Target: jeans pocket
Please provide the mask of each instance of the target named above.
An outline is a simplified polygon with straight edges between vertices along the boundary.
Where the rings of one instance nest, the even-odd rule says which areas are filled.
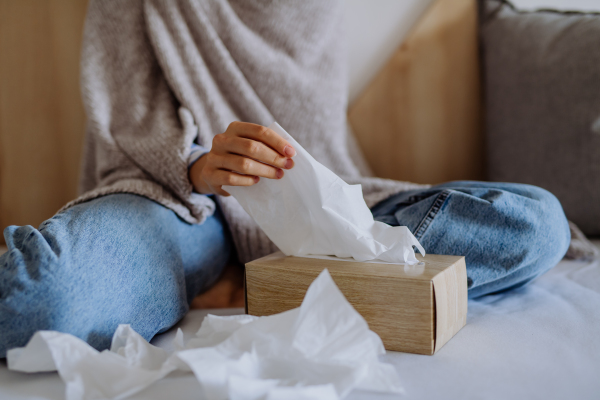
[[[417,240],[421,239],[427,230],[438,213],[440,211],[452,192],[452,190],[446,189],[438,193],[435,199],[423,217],[418,225],[415,229],[413,233]]]

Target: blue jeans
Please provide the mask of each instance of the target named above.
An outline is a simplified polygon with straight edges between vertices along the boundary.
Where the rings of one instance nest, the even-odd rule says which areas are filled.
[[[201,225],[191,225],[178,218],[174,212],[146,198],[129,194],[113,194],[80,204],[58,214],[41,224],[39,231],[30,226],[10,226],[4,231],[8,252],[0,257],[0,359],[11,347],[24,346],[36,330],[55,330],[70,333],[85,340],[98,349],[110,348],[112,335],[119,324],[129,324],[147,340],[171,327],[185,315],[193,298],[213,284],[218,278],[228,260],[231,250],[231,239],[222,215],[218,211]]]
[[[457,181],[434,186],[426,190],[414,190],[399,193],[377,204],[371,209],[375,219],[391,225],[407,226],[427,251],[432,254],[462,255],[466,258],[468,292],[470,298],[486,295],[520,287],[555,266],[567,251],[570,241],[570,232],[567,219],[559,202],[550,192],[535,186],[520,184],[465,181]]]
[[[202,225],[191,225],[182,221],[171,211],[145,198],[127,194],[113,194],[78,205],[55,216],[38,228],[10,226],[4,232],[9,251],[0,257],[0,357],[4,357],[7,349],[24,345],[36,330],[56,330],[73,334],[85,340],[98,349],[108,348],[117,324],[128,323],[147,340],[172,326],[185,314],[192,299],[215,282],[229,258],[232,247],[226,224],[219,211]],[[372,210],[376,219],[392,225],[407,225],[429,253],[466,255],[469,295],[473,297],[518,287],[554,266],[566,252],[570,240],[568,224],[558,200],[546,190],[527,185],[475,182],[453,182],[426,189],[399,193],[376,205]]]

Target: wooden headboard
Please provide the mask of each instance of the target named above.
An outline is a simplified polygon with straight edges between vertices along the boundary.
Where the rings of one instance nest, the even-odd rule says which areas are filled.
[[[11,224],[37,226],[44,220],[50,217],[63,205],[76,196],[85,119],[79,91],[79,63],[82,32],[87,0],[66,1],[60,0],[2,0],[0,4],[0,230]]]
[[[439,183],[452,180],[473,179],[483,179],[483,139],[481,117],[481,101],[477,28],[477,6],[475,0],[436,0],[417,24],[404,42],[364,91],[349,108],[349,119],[360,146],[375,176],[421,183]]]

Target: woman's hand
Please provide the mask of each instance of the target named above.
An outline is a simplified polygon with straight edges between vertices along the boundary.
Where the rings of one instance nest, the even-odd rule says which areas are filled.
[[[225,132],[214,137],[211,151],[203,156],[191,166],[189,173],[190,180],[198,193],[208,194],[231,195],[222,189],[222,185],[241,186],[250,186],[259,182],[260,177],[275,179],[280,179],[284,174],[283,169],[291,169],[294,164],[292,158],[296,153],[292,146],[284,139],[274,131],[259,125],[241,122],[232,122]]]

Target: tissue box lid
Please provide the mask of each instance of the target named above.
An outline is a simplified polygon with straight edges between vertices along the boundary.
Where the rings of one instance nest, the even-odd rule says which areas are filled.
[[[269,315],[281,312],[300,306],[309,285],[323,269],[327,268],[337,285],[349,301],[368,323],[370,328],[380,336],[387,350],[426,354],[434,354],[466,324],[467,306],[467,284],[465,259],[461,256],[428,255],[424,258],[417,254],[420,263],[416,265],[402,265],[371,262],[359,262],[328,258],[289,257],[277,252],[246,264],[245,284],[246,294],[246,313],[253,315]]]

